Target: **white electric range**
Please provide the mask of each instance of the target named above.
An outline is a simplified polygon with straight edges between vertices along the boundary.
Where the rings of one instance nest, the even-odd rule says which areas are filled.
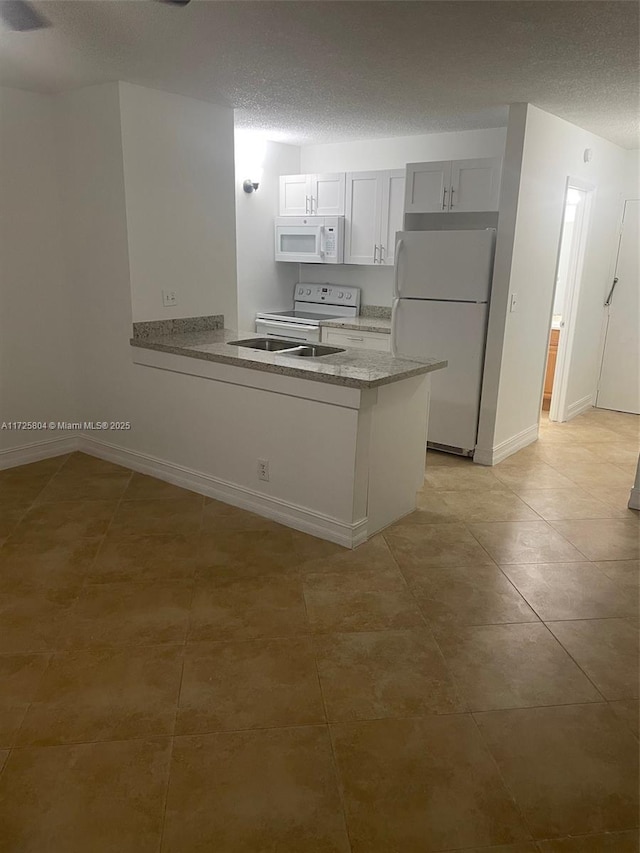
[[[323,284],[300,283],[295,285],[294,296],[294,306],[292,310],[273,312],[258,312],[256,316],[256,332],[262,336],[308,342],[319,342],[321,338],[321,321],[358,316],[360,306],[360,288]]]

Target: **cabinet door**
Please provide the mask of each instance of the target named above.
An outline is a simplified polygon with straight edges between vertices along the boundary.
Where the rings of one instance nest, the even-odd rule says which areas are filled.
[[[311,214],[311,185],[313,176],[305,175],[289,175],[280,177],[279,215],[284,216],[304,216]]]
[[[393,267],[395,260],[395,233],[403,230],[404,197],[405,193],[405,170],[394,170],[383,173],[380,249],[380,263]]]
[[[442,212],[448,208],[448,198],[451,179],[451,161],[436,161],[424,163],[408,164],[406,174],[405,212],[413,213]]]
[[[319,174],[311,176],[311,183],[312,211],[313,215],[328,216],[345,215],[345,173],[330,173],[328,174]]]
[[[380,172],[355,172],[346,174],[346,210],[344,263],[371,265],[379,261],[379,239],[381,218],[382,188],[383,183]]]
[[[451,175],[451,189],[449,201],[449,210],[453,212],[475,212],[498,211],[501,170],[501,162],[499,158],[485,158],[481,159],[453,161]]]

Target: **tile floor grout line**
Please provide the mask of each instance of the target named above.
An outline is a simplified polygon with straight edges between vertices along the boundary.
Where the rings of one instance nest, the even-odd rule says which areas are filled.
[[[428,714],[329,720],[322,722],[265,726],[236,729],[207,729],[174,734],[152,732],[125,737],[120,736],[95,740],[72,740],[53,743],[19,744],[1,747],[0,751],[46,750],[66,747],[135,742],[153,740],[173,740],[185,738],[212,737],[245,734],[253,732],[268,732],[281,730],[316,729],[338,726],[400,721],[415,721],[459,717],[472,717],[478,714],[490,714],[580,707],[609,706],[612,702],[623,701],[639,701],[635,699],[624,699],[608,700],[604,699],[589,702],[557,703],[549,705],[541,705],[469,710]]]
[[[589,675],[558,637],[553,633],[546,623],[542,622],[543,625],[550,635],[560,646],[579,669],[585,676],[589,682],[606,703],[607,699]],[[576,621],[574,620],[565,620],[568,621]],[[572,703],[576,705],[580,703]]]
[[[164,839],[164,835],[166,823],[166,814],[171,776],[173,757],[178,716],[180,708],[180,701],[184,676],[186,643],[186,638],[183,646],[181,670],[176,701],[176,706],[168,758],[166,786],[164,794],[162,812],[162,819],[158,849],[158,853],[161,851]]]
[[[331,729],[328,716],[326,699],[320,674],[315,638],[312,636],[310,641],[320,695],[324,714],[326,729],[330,744],[334,777],[342,812],[346,837],[350,853],[353,849],[347,816],[347,810],[341,777],[339,770]],[[302,595],[306,617],[309,624],[309,618],[307,604],[304,594],[304,586],[302,586]]]
[[[530,838],[537,847],[537,844],[533,830],[526,818],[525,814],[518,801],[515,794],[509,785],[487,740],[473,712],[470,716],[481,740],[488,754],[503,785],[511,800],[524,828],[528,831]]]

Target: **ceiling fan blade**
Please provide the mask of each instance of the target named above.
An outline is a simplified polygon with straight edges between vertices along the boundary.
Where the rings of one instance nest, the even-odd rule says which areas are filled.
[[[30,31],[45,28],[50,26],[50,22],[42,14],[37,11],[25,0],[0,0],[0,18],[8,29],[15,31]]]

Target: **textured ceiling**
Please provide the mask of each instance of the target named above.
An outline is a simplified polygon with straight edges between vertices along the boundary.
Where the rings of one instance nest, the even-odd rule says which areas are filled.
[[[45,92],[54,92],[119,78],[236,107],[239,126],[264,129],[270,136],[299,144],[500,126],[506,123],[507,103],[526,100],[628,148],[638,146],[638,5],[634,2],[576,2],[525,0],[426,2],[211,2],[196,0],[184,8],[143,0],[47,0],[33,4],[51,20],[52,28],[34,33],[0,33],[0,84]]]

